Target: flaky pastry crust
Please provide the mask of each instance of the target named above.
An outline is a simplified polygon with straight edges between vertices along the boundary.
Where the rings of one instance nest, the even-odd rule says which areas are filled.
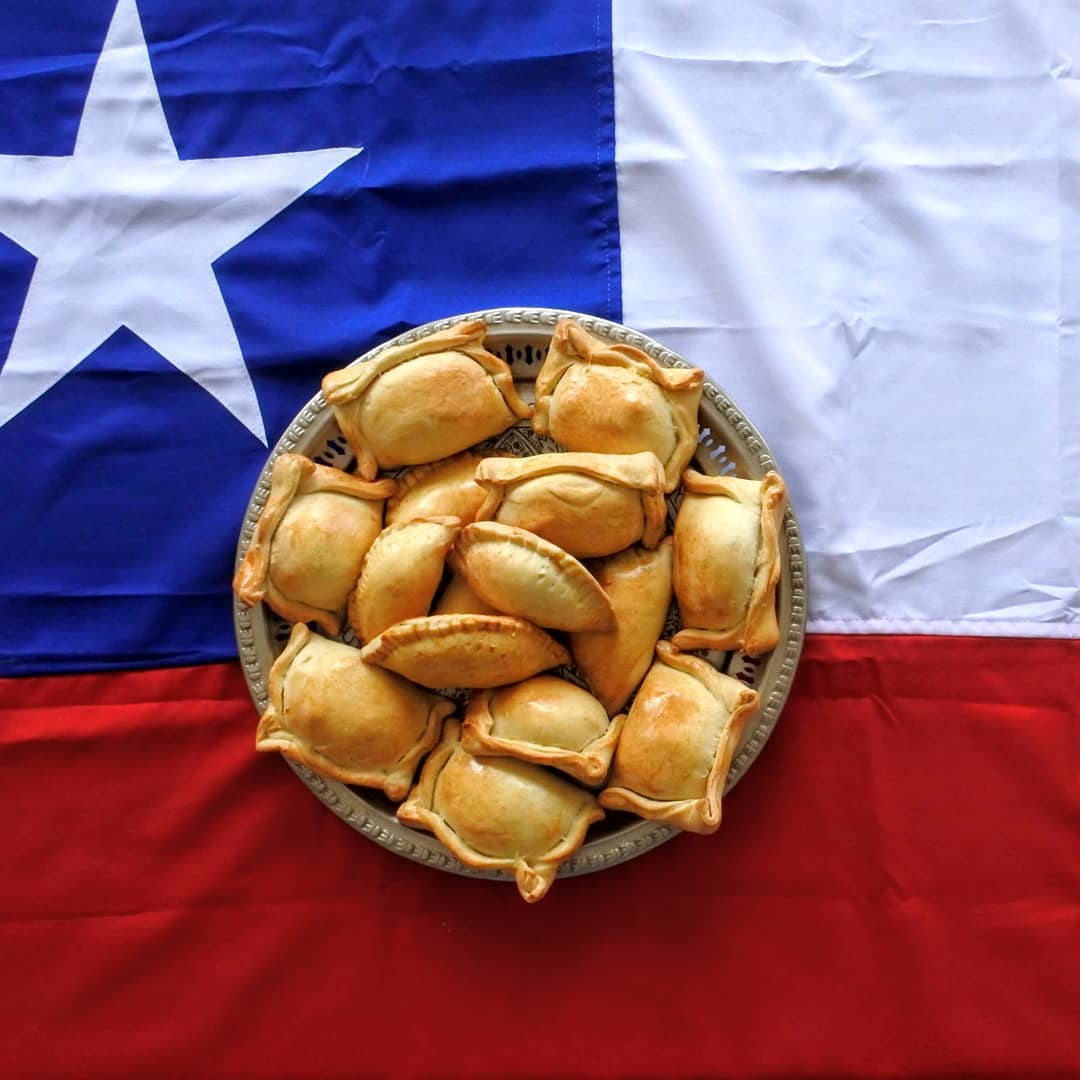
[[[361,642],[369,641],[390,626],[405,619],[426,616],[442,579],[446,555],[460,531],[460,522],[456,517],[411,520],[386,527],[373,542],[365,558],[358,583],[348,602],[348,621]]]
[[[569,645],[574,661],[595,695],[611,716],[620,711],[641,682],[653,661],[656,645],[662,634],[672,598],[672,538],[667,536],[653,552],[636,546],[605,559],[590,563],[590,569],[612,604],[615,619],[613,628],[607,631],[589,631],[570,634]]]
[[[362,648],[361,656],[369,662],[390,669],[423,686],[435,689],[448,687],[485,688],[517,682],[543,671],[569,662],[569,653],[548,634],[528,621],[508,615],[451,614],[409,619],[390,627]]]
[[[487,494],[475,517],[477,521],[491,520],[525,529],[553,543],[579,559],[610,555],[640,541],[646,548],[655,548],[666,527],[663,466],[651,451],[627,455],[569,452],[544,454],[526,458],[489,457],[477,464],[475,479]]]
[[[478,596],[498,610],[549,628],[568,630],[608,629],[614,618],[610,603],[598,583],[581,563],[562,549],[526,530],[489,521],[474,523],[463,529],[447,561],[454,572],[465,578]]]
[[[365,555],[381,529],[384,500],[397,489],[394,479],[367,482],[333,468],[317,464],[300,454],[281,454],[272,466],[270,491],[245,554],[238,566],[233,581],[234,592],[244,605],[253,606],[263,600],[278,614],[289,621],[317,623],[327,634],[336,635],[340,630],[348,596],[356,584]]]
[[[600,701],[583,689],[556,676],[540,675],[511,686],[474,692],[466,709],[461,743],[469,753],[511,757],[556,768],[591,786],[599,785],[607,774],[622,725],[622,716],[611,720]]]
[[[673,492],[698,443],[698,409],[704,383],[703,369],[665,368],[643,351],[632,346],[608,342],[588,332],[570,318],[556,323],[550,347],[535,382],[536,404],[532,422],[535,432],[550,435],[569,450],[621,454],[652,451],[664,467],[665,491]]]
[[[385,349],[370,360],[327,374],[322,381],[323,398],[331,405],[343,434],[357,457],[357,472],[366,479],[374,479],[379,469],[428,463],[445,458],[502,432],[518,420],[529,417],[533,409],[518,396],[508,364],[483,346],[487,325],[481,320],[460,323],[408,344]]]
[[[496,609],[482,600],[463,577],[455,573],[450,573],[449,579],[436,599],[430,613],[434,615],[455,614],[476,614],[495,615],[500,614]]]
[[[647,819],[663,821],[695,833],[711,834],[720,827],[721,798],[729,767],[747,721],[757,711],[759,696],[736,679],[723,674],[701,658],[680,652],[667,642],[659,642],[656,651],[657,658],[637,694],[624,723],[608,786],[598,795],[605,808],[631,811]]]
[[[605,816],[594,796],[550,772],[532,764],[512,759],[470,755],[460,744],[460,724],[448,720],[441,741],[425,762],[417,785],[396,813],[405,824],[431,831],[463,864],[482,870],[501,870],[513,873],[520,895],[528,902],[537,902],[548,892],[559,867],[581,847],[589,825]]]
[[[256,750],[279,751],[325,775],[346,783],[381,789],[392,799],[401,800],[408,792],[418,763],[439,739],[442,722],[455,708],[452,702],[424,691],[396,675],[364,662],[357,649],[313,634],[302,622],[294,625],[288,642],[269,673],[269,703],[261,718],[256,735]]]
[[[779,536],[786,503],[786,490],[782,478],[772,470],[759,482],[727,476],[708,476],[687,469],[683,478],[685,491],[674,529],[674,586],[683,627],[672,639],[679,649],[740,650],[752,657],[773,650],[780,639],[776,610],[776,593],[781,571]]]
[[[483,459],[483,454],[467,451],[442,460],[414,467],[404,471],[396,477],[398,485],[396,493],[387,500],[385,514],[386,525],[423,518],[456,517],[465,525],[474,521],[487,493],[475,480],[476,468]]]

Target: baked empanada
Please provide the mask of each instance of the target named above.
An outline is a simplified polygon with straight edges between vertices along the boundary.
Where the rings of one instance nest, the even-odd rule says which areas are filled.
[[[475,757],[460,747],[460,724],[450,720],[445,726],[442,740],[425,762],[418,783],[396,814],[406,824],[431,831],[463,864],[480,869],[512,872],[521,895],[528,902],[540,901],[551,885],[559,866],[581,847],[589,825],[605,816],[593,795],[541,767],[509,758]]]
[[[674,585],[683,629],[672,639],[679,649],[739,650],[754,657],[774,649],[780,637],[774,600],[781,569],[779,543],[786,493],[781,476],[770,471],[761,482],[722,476],[708,476],[689,469],[683,476],[684,493],[674,529]]]
[[[463,529],[447,560],[454,572],[465,578],[478,596],[498,610],[546,627],[567,630],[606,629],[612,627],[614,618],[610,603],[599,585],[580,562],[557,546],[523,529],[486,521],[476,522]]]
[[[517,684],[473,693],[468,704],[462,734],[462,746],[470,753],[513,757],[540,765],[552,766],[589,785],[599,785],[607,774],[622,725],[622,717],[611,720],[601,703],[585,690],[563,679],[548,675],[540,675]]]
[[[482,600],[475,592],[464,578],[457,574],[451,573],[448,581],[436,601],[430,613],[434,615],[453,614],[500,614],[496,609]]]
[[[650,669],[625,719],[608,786],[598,796],[603,807],[629,811],[645,818],[664,821],[691,832],[710,834],[720,826],[721,798],[730,764],[747,720],[757,710],[758,694],[697,656],[681,653],[667,642],[657,644],[657,660]]]
[[[238,598],[250,607],[262,600],[285,619],[297,622],[316,622],[327,634],[336,635],[340,630],[349,594],[356,585],[365,556],[382,527],[384,501],[397,487],[392,478],[369,483],[333,468],[319,465],[298,454],[281,454],[273,464],[269,494],[247,550],[236,571],[232,585]]]
[[[667,537],[654,552],[636,546],[589,566],[614,608],[615,627],[608,631],[575,633],[569,636],[570,651],[579,670],[608,713],[613,715],[623,708],[652,663],[656,644],[662,634],[672,597],[672,539]]]
[[[453,702],[422,690],[398,676],[365,662],[356,648],[313,634],[304,623],[295,623],[286,647],[269,672],[269,703],[259,723],[256,739],[257,750],[276,750],[324,774],[347,783],[378,788],[396,801],[406,797],[419,761],[438,740],[442,721],[454,710]]]
[[[488,494],[476,517],[477,521],[492,520],[533,532],[580,559],[609,555],[640,541],[645,547],[654,548],[664,533],[666,521],[663,468],[653,453],[647,452],[629,455],[590,453],[553,453],[524,458],[489,457],[477,464],[476,481]]]
[[[698,408],[704,383],[703,369],[665,368],[640,349],[603,340],[567,318],[556,325],[551,344],[535,383],[536,404],[533,420],[534,431],[550,435],[569,450],[621,454],[651,451],[663,463],[666,492],[676,489],[682,471],[690,461],[698,442]]]
[[[386,667],[421,685],[436,689],[447,687],[484,688],[517,682],[543,671],[569,662],[568,652],[549,635],[531,623],[508,615],[456,614],[409,619],[390,627],[363,648],[360,655],[371,663]]]
[[[348,621],[361,642],[369,641],[390,626],[405,619],[426,616],[442,579],[445,557],[462,527],[456,517],[411,521],[389,526],[380,533],[367,553],[356,588],[348,600]]]
[[[532,410],[517,394],[508,364],[483,346],[487,325],[481,320],[458,324],[409,344],[388,348],[370,360],[327,374],[322,381],[324,399],[331,405],[345,438],[357,456],[357,472],[366,479],[374,479],[379,469],[428,463],[444,458],[504,431],[518,419],[530,417]]]
[[[480,454],[465,452],[446,459],[409,469],[397,476],[398,490],[386,503],[385,519],[387,525],[423,518],[456,517],[465,525],[473,521],[486,496],[485,490],[475,481],[476,466],[484,459]]]

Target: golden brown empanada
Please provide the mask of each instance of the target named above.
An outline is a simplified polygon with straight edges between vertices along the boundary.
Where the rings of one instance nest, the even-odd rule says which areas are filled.
[[[629,455],[590,453],[553,453],[524,458],[490,457],[477,464],[476,480],[488,493],[476,516],[477,521],[492,520],[533,532],[578,558],[610,555],[640,541],[645,547],[654,548],[664,533],[666,521],[663,468],[653,453],[647,452]]]
[[[453,702],[419,689],[397,675],[365,662],[356,648],[315,635],[302,623],[295,624],[286,647],[269,671],[269,703],[259,723],[255,746],[259,750],[276,750],[324,774],[347,783],[382,789],[393,800],[401,800],[407,794],[419,761],[438,741],[442,720],[454,710]]]
[[[455,614],[409,619],[390,627],[363,648],[360,653],[367,661],[390,669],[421,685],[436,689],[446,687],[485,688],[517,682],[543,671],[569,662],[569,654],[558,642],[530,622],[507,615]]]
[[[456,614],[500,614],[496,609],[482,600],[475,592],[464,578],[457,574],[451,573],[449,579],[431,610],[431,615]]]
[[[640,349],[603,340],[567,318],[556,325],[551,344],[535,382],[536,404],[532,427],[540,434],[549,434],[569,450],[621,454],[652,451],[663,464],[666,492],[676,489],[681,473],[691,459],[698,442],[698,409],[704,382],[703,369],[665,368]]]
[[[479,453],[465,452],[446,459],[409,469],[397,476],[398,488],[396,494],[387,500],[385,518],[387,525],[423,518],[456,517],[465,525],[473,521],[486,496],[486,492],[475,480],[476,467],[483,458]]]
[[[770,471],[761,482],[722,476],[708,476],[689,469],[683,476],[684,493],[674,529],[674,584],[683,629],[672,639],[679,649],[741,650],[752,657],[774,649],[780,637],[774,601],[781,568],[779,543],[786,493],[781,476]]]
[[[447,721],[442,739],[425,763],[418,783],[396,814],[406,824],[431,831],[463,864],[480,869],[513,872],[521,896],[530,903],[541,899],[552,884],[559,866],[581,847],[589,825],[605,816],[593,795],[541,767],[509,758],[477,757],[466,752],[459,743],[460,724]]]
[[[599,585],[580,562],[557,546],[523,529],[487,521],[475,522],[463,529],[447,560],[454,572],[465,578],[478,596],[498,610],[549,628],[574,630],[611,628],[614,618],[610,603]]]
[[[730,764],[747,720],[757,710],[758,694],[698,657],[680,652],[667,642],[657,644],[657,660],[650,669],[625,719],[608,787],[599,794],[600,804],[608,808],[631,811],[645,818],[664,821],[689,831],[706,834],[717,831],[721,816],[721,797]]]
[[[322,380],[323,396],[333,409],[344,436],[358,458],[357,472],[366,479],[374,479],[379,469],[428,463],[447,457],[505,430],[518,419],[530,416],[532,409],[517,395],[509,365],[482,345],[488,327],[482,320],[461,323],[406,345],[388,348],[371,359],[328,374]]]
[[[369,483],[333,468],[319,465],[298,454],[281,454],[272,467],[270,491],[247,550],[234,575],[233,588],[238,598],[250,607],[262,600],[285,619],[300,622],[315,621],[328,635],[339,633],[349,593],[354,589],[366,554],[381,529],[384,501],[397,487],[391,478]]]
[[[608,771],[621,728],[622,716],[611,721],[602,704],[588,692],[565,680],[551,675],[539,675],[514,685],[473,692],[467,708],[462,735],[462,745],[469,753],[511,757],[557,768],[589,785],[601,784]]]
[[[457,518],[446,517],[425,520],[415,520],[388,526],[377,537],[365,558],[358,583],[348,602],[348,621],[361,642],[369,641],[388,627],[405,619],[426,616],[442,579],[445,558],[462,526]]]
[[[662,634],[672,597],[672,540],[667,536],[655,551],[634,547],[591,565],[591,569],[612,605],[615,616],[615,627],[608,631],[574,633],[570,635],[569,643],[575,664],[607,711],[613,715],[623,708],[630,696],[643,679],[653,660],[655,647]]]

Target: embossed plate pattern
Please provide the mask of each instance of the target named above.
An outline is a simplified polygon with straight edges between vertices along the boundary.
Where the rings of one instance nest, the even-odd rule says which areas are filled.
[[[805,632],[806,580],[804,550],[796,517],[790,506],[786,513],[781,546],[782,572],[777,598],[781,640],[774,652],[754,660],[738,654],[708,653],[708,660],[760,692],[763,707],[744,733],[724,790],[729,792],[755,760],[777,724],[797,665]],[[357,362],[365,362],[389,347],[412,342],[460,322],[481,318],[489,325],[486,347],[510,362],[521,395],[532,401],[532,385],[558,319],[569,316],[600,337],[638,347],[667,367],[693,366],[655,341],[624,326],[578,313],[538,308],[490,309],[436,321],[413,329],[363,355]],[[513,880],[508,874],[466,868],[432,835],[409,828],[395,819],[393,805],[378,792],[356,789],[289,760],[297,775],[320,800],[352,827],[393,852],[437,868],[469,876]],[[700,439],[693,466],[704,473],[733,473],[756,480],[776,465],[764,440],[720,387],[707,378],[699,413]],[[268,493],[272,463],[283,452],[303,453],[322,463],[348,469],[354,460],[320,392],[301,410],[272,450],[249,502],[238,542],[237,563],[243,556]],[[648,851],[677,833],[673,827],[621,815],[609,815],[609,820],[594,826],[582,849],[559,869],[559,877],[579,875],[611,866]],[[250,609],[234,600],[234,619],[241,662],[253,701],[260,715],[267,705],[267,672],[284,643],[288,627],[263,605]],[[520,453],[544,452],[555,445],[534,435],[526,420],[492,442]],[[669,518],[674,517],[679,493],[669,500]],[[677,625],[674,607],[667,630]]]

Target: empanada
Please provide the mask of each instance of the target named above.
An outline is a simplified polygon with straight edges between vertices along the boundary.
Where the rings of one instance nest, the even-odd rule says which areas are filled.
[[[327,374],[322,381],[323,395],[332,408],[345,438],[357,456],[357,472],[366,479],[374,479],[379,469],[432,462],[456,453],[504,431],[518,419],[530,417],[532,410],[517,394],[508,364],[483,346],[487,326],[482,320],[461,323],[406,345],[388,348],[370,360]]]
[[[463,529],[447,560],[454,572],[465,578],[478,596],[498,610],[546,627],[567,630],[606,629],[612,627],[614,618],[610,603],[599,585],[581,563],[557,546],[523,529],[488,521],[474,523]]]
[[[682,471],[690,461],[698,442],[698,409],[704,383],[703,369],[665,368],[640,349],[631,346],[606,342],[567,318],[556,324],[551,344],[535,383],[536,404],[533,422],[535,432],[549,434],[569,450],[621,454],[652,451],[663,464],[666,492],[675,490]]]
[[[457,614],[408,619],[387,629],[361,649],[361,656],[371,663],[386,667],[421,685],[436,689],[447,687],[484,688],[517,682],[543,671],[569,662],[569,654],[557,641],[530,622],[507,615]]]
[[[780,637],[774,600],[781,571],[779,537],[787,491],[779,474],[770,471],[761,482],[724,476],[708,476],[689,469],[683,476],[684,493],[674,529],[674,585],[683,629],[672,639],[679,649],[741,650],[752,657],[774,649]]]
[[[636,546],[589,566],[614,608],[615,627],[608,631],[575,633],[569,636],[570,651],[579,670],[608,713],[613,715],[623,708],[651,665],[656,644],[662,634],[672,597],[672,539],[667,537],[654,552]]]
[[[365,558],[358,583],[348,602],[349,623],[361,642],[369,641],[390,626],[405,619],[426,616],[442,579],[445,557],[461,528],[458,518],[446,517],[423,520],[415,520],[388,526],[377,537]]]
[[[588,692],[563,679],[548,675],[540,675],[511,686],[473,692],[467,707],[462,736],[463,748],[473,754],[505,755],[559,769],[589,785],[600,784],[607,774],[622,725],[622,716],[611,721],[602,704]]]
[[[365,555],[382,528],[383,502],[397,486],[391,478],[369,483],[333,468],[318,465],[299,454],[281,454],[273,464],[269,494],[245,554],[236,571],[232,585],[238,598],[250,607],[262,600],[285,619],[297,622],[316,622],[327,634],[336,635],[340,630],[348,596],[355,587]]]
[[[589,825],[605,816],[593,795],[541,767],[509,758],[476,757],[466,752],[459,743],[460,724],[450,720],[445,726],[442,740],[424,763],[419,782],[396,813],[404,823],[431,831],[463,864],[480,869],[512,872],[521,895],[528,902],[540,901],[551,885],[559,866],[581,847]]]
[[[388,525],[421,518],[456,517],[465,525],[473,521],[486,496],[486,492],[475,480],[476,466],[483,460],[480,454],[465,452],[446,459],[409,469],[397,476],[398,490],[386,503],[385,520]]]
[[[533,532],[580,559],[609,555],[640,541],[645,547],[654,548],[664,533],[666,521],[663,468],[653,453],[647,452],[629,455],[592,453],[549,453],[526,458],[489,457],[477,464],[476,481],[488,494],[475,519],[479,521],[492,520]]]
[[[698,657],[680,652],[667,642],[657,644],[657,660],[650,669],[625,719],[608,786],[598,796],[603,807],[631,811],[645,818],[663,821],[689,831],[706,834],[717,831],[721,817],[721,797],[730,764],[747,720],[757,710],[758,694]]]
[[[496,609],[482,600],[463,577],[452,572],[447,582],[431,610],[431,615],[454,614],[500,614]]]
[[[381,789],[392,799],[401,800],[407,794],[419,761],[438,740],[442,721],[454,710],[453,702],[419,689],[397,675],[365,662],[356,648],[313,634],[304,623],[295,623],[286,647],[269,672],[269,703],[259,723],[255,748],[265,751],[276,750],[342,782]]]

